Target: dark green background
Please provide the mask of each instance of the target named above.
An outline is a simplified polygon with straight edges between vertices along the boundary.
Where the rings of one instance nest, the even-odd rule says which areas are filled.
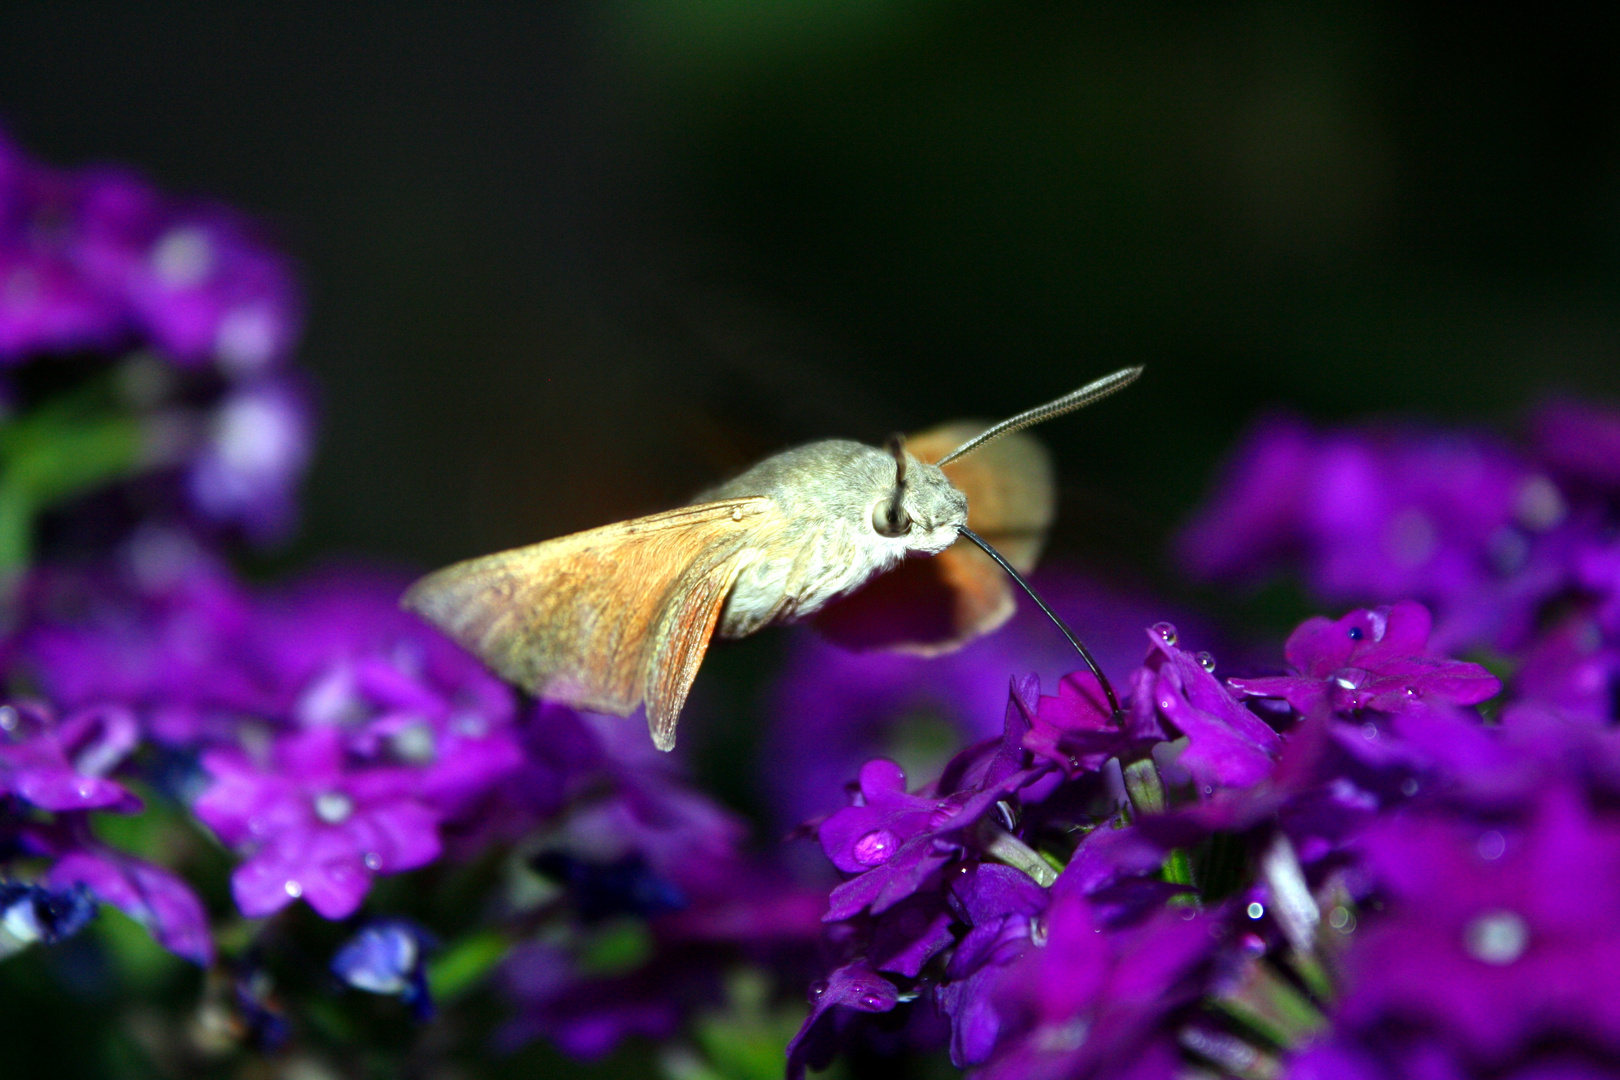
[[[1391,411],[1509,426],[1543,393],[1620,397],[1620,38],[1614,25],[1547,10],[1497,17],[1408,4],[1078,5],[855,0],[506,6],[280,3],[224,6],[150,1],[129,5],[11,4],[0,7],[0,119],[29,150],[63,166],[110,159],[136,164],[168,190],[218,197],[260,215],[301,263],[310,298],[304,360],[323,393],[324,432],[290,565],[337,553],[392,559],[419,568],[668,506],[772,449],[831,434],[874,439],[955,416],[1005,416],[1129,362],[1149,365],[1142,383],[1108,404],[1043,429],[1065,483],[1055,549],[1126,581],[1165,586],[1164,543],[1241,427],[1263,408],[1288,407],[1324,421]],[[752,642],[713,666],[715,687],[774,646]],[[35,1022],[20,1001],[4,1007],[23,1031]],[[703,784],[724,789],[724,768],[709,766]],[[61,1066],[71,1034],[44,1051]],[[540,1049],[513,1069],[556,1061]]]
[[[339,550],[430,564],[666,506],[769,449],[833,433],[873,439],[956,415],[1005,415],[1125,363],[1148,363],[1148,377],[1121,399],[1046,429],[1066,480],[1058,549],[1155,575],[1164,538],[1239,427],[1258,409],[1282,404],[1326,420],[1388,409],[1506,422],[1547,389],[1620,394],[1620,40],[1613,25],[1545,11],[1495,19],[1405,5],[1333,4],[1075,6],[822,0],[427,8],[408,5],[8,5],[0,16],[0,115],[31,150],[62,165],[111,158],[139,164],[167,189],[218,196],[264,216],[304,266],[311,310],[303,357],[322,387],[326,425],[297,558]]]

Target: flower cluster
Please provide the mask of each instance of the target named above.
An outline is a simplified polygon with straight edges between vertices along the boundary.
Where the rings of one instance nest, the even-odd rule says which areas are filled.
[[[1548,601],[1577,588],[1612,598],[1617,578],[1612,518],[1620,481],[1606,452],[1620,437],[1620,415],[1557,400],[1542,407],[1531,419],[1532,436],[1523,450],[1491,435],[1384,424],[1319,433],[1293,417],[1273,417],[1258,424],[1240,445],[1217,489],[1177,539],[1179,559],[1192,575],[1211,580],[1257,580],[1293,567],[1317,598],[1326,602],[1385,602],[1402,598],[1422,600],[1437,613],[1436,644],[1448,650],[1485,646],[1510,650],[1525,648]],[[1612,627],[1615,613],[1611,598],[1603,608]]]
[[[290,268],[245,218],[222,206],[174,200],[126,170],[105,167],[63,172],[35,162],[0,133],[0,401],[9,427],[0,455],[12,535],[0,537],[0,556],[11,569],[28,560],[28,524],[46,511],[80,510],[56,526],[77,546],[104,538],[110,528],[162,516],[215,530],[226,525],[260,540],[285,535],[295,514],[297,485],[308,457],[311,430],[308,394],[288,363],[300,329],[299,299]]]

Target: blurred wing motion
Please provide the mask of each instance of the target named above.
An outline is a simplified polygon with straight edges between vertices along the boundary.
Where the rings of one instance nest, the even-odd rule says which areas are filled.
[[[1016,609],[1010,580],[985,553],[969,544],[957,543],[936,557],[908,559],[896,569],[871,581],[858,591],[827,606],[812,619],[819,632],[839,644],[859,650],[884,648],[929,656],[948,652],[1002,625]],[[1016,569],[1026,574],[1034,568],[1055,513],[1055,481],[1045,448],[1027,434],[1012,434],[942,468],[948,479],[968,497],[968,527],[996,546]],[[986,425],[965,421],[944,425],[907,439],[906,448],[923,461],[934,461],[983,430]]]
[[[402,601],[482,659],[496,674],[538,695],[586,709],[625,715],[644,702],[654,742],[662,750],[673,748],[676,721],[732,587],[760,533],[781,525],[781,514],[770,498],[750,497],[689,506],[458,563],[423,578],[409,589]]]

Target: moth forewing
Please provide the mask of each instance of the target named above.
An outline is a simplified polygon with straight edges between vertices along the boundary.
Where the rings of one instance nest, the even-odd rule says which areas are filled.
[[[455,564],[426,577],[412,586],[401,601],[481,658],[495,673],[535,694],[578,707],[624,715],[646,702],[654,738],[666,749],[673,744],[673,725],[711,636],[732,582],[751,557],[756,540],[780,530],[781,514],[768,497],[746,497],[689,506]]]

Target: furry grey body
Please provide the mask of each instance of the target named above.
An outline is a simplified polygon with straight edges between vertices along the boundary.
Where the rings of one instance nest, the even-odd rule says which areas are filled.
[[[815,611],[912,555],[935,555],[952,545],[967,517],[967,499],[938,469],[907,454],[906,487],[903,503],[913,527],[902,536],[888,537],[877,532],[872,523],[872,508],[893,496],[897,463],[888,451],[849,440],[827,440],[788,450],[765,459],[736,478],[699,496],[694,503],[757,495],[772,498],[787,520],[781,542],[757,546],[741,571],[724,607],[719,626],[722,637],[743,637],[768,624],[795,620]]]

